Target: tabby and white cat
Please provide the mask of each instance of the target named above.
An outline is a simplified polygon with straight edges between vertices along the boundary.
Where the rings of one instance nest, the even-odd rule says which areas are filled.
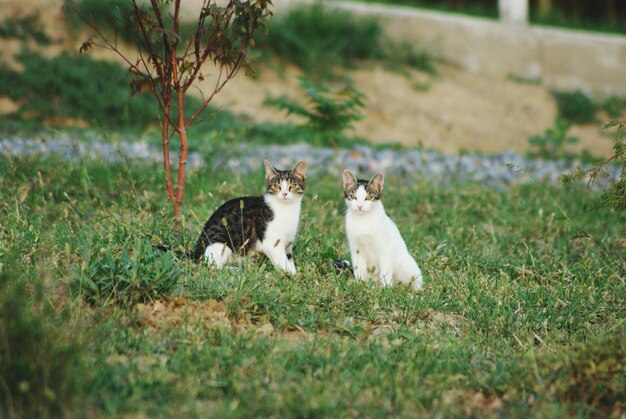
[[[414,290],[419,291],[422,286],[422,275],[417,263],[409,253],[396,225],[386,214],[381,199],[384,178],[381,173],[377,173],[369,180],[357,180],[349,170],[344,170],[343,175],[344,196],[348,208],[346,215],[346,231],[351,254],[354,276],[358,279],[365,280],[372,278],[380,281],[384,287],[397,282],[411,285]]]
[[[264,161],[265,168],[266,190],[264,195],[235,198],[223,204],[210,216],[197,240],[191,257],[196,260],[203,258],[209,265],[213,264],[219,268],[223,267],[235,252],[244,255],[251,251],[261,252],[267,256],[275,267],[290,274],[296,274],[296,269],[292,254],[292,249],[298,227],[301,203],[306,181],[306,162],[299,161],[292,170],[278,170],[267,161]]]

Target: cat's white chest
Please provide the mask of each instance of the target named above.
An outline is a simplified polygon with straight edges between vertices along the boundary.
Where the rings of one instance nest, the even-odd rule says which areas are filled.
[[[270,198],[265,200],[272,210],[273,214],[272,220],[267,224],[263,240],[256,243],[256,248],[268,256],[274,265],[291,274],[296,274],[296,269],[291,252],[297,231],[299,220],[301,200],[298,198],[296,202],[283,203]]]
[[[298,228],[301,205],[300,199],[296,202],[287,203],[273,202],[268,202],[273,212],[273,218],[267,225],[265,233],[267,237],[263,240],[266,241],[267,239],[274,240],[282,239],[281,240],[293,241],[295,237]]]
[[[346,227],[347,235],[356,241],[362,244],[374,244],[381,240],[385,234],[386,217],[384,213],[379,213],[357,214],[349,210],[346,216]]]

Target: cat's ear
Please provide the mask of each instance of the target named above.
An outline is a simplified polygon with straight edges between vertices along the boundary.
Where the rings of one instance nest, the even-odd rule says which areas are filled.
[[[265,168],[266,178],[268,181],[275,176],[279,174],[278,173],[277,169],[272,166],[267,160],[264,160],[264,164]]]
[[[347,190],[356,186],[357,182],[353,174],[347,169],[345,169],[343,173],[343,182],[344,190]]]
[[[380,194],[382,190],[384,182],[384,178],[382,173],[378,172],[373,176],[369,182]]]
[[[296,164],[292,170],[292,174],[299,177],[304,180],[306,179],[306,170],[307,170],[305,161],[301,161]]]

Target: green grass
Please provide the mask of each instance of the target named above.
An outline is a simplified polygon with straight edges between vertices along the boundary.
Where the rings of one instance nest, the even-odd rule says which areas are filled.
[[[4,281],[22,290],[3,295],[20,295],[24,309],[20,328],[6,328],[13,316],[0,316],[3,348],[32,348],[44,330],[48,351],[32,351],[32,365],[48,366],[59,360],[58,386],[72,392],[57,391],[59,403],[52,404],[38,377],[21,379],[4,372],[14,362],[0,350],[0,406],[12,406],[23,415],[55,416],[59,409],[72,416],[117,416],[142,412],[150,417],[353,416],[598,416],[623,413],[625,352],[624,213],[590,209],[594,198],[582,190],[564,191],[529,183],[501,192],[476,184],[434,185],[389,177],[384,198],[388,214],[396,221],[425,274],[425,289],[417,295],[402,287],[383,288],[332,273],[330,259],[349,255],[343,228],[343,206],[339,179],[326,174],[311,177],[303,204],[301,226],[294,253],[300,273],[292,279],[276,271],[264,259],[243,261],[239,269],[219,271],[145,250],[145,243],[162,241],[184,246],[191,244],[209,213],[228,198],[262,191],[261,155],[257,176],[242,176],[226,171],[189,173],[183,234],[174,239],[160,170],[130,163],[128,167],[94,162],[71,163],[54,158],[0,160],[0,260]],[[119,288],[118,299],[90,293],[87,304],[78,280],[94,267],[95,279],[105,282],[117,272],[136,272],[143,298],[126,298],[127,288]],[[23,405],[5,403],[11,400],[35,400],[36,410],[20,410]],[[158,280],[164,267],[174,269],[174,282]],[[71,349],[77,362],[67,365],[67,348]],[[211,162],[224,156],[207,154]],[[43,307],[31,315],[30,307]]]

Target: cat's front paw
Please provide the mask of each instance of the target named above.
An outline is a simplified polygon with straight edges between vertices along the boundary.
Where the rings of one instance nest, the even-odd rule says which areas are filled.
[[[392,285],[393,283],[391,275],[385,275],[380,277],[380,281],[382,286],[384,287],[388,287]]]
[[[285,270],[288,274],[293,275],[295,275],[297,272],[293,259],[290,257],[288,260],[287,265]]]
[[[367,281],[368,277],[368,273],[366,269],[360,269],[359,266],[355,266],[354,269],[354,277],[358,280],[360,280]]]

